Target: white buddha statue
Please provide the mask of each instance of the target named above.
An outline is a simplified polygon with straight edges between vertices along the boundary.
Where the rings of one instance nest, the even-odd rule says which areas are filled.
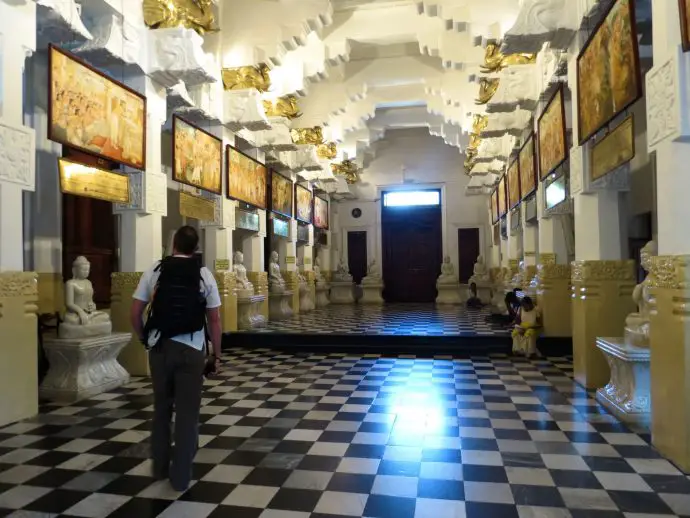
[[[305,276],[304,273],[304,268],[303,261],[301,258],[297,258],[297,275],[299,286],[308,284]]]
[[[285,290],[285,282],[280,272],[279,256],[277,251],[273,251],[270,256],[269,273],[269,286],[271,291],[277,292],[281,292]]]
[[[318,285],[319,284],[326,282],[321,273],[320,259],[318,257],[314,259],[314,264],[313,268],[315,281]]]
[[[343,258],[341,257],[335,274],[334,275],[334,280],[337,282],[352,282],[352,276],[349,274],[347,266],[346,266]]]
[[[106,312],[98,311],[93,300],[94,290],[92,284],[88,279],[90,272],[90,263],[84,256],[78,256],[73,263],[72,278],[65,285],[65,301],[66,311],[62,323],[59,327],[58,334],[60,338],[83,338],[107,335],[113,331],[110,317]]]
[[[373,284],[377,285],[382,283],[382,281],[378,267],[375,258],[369,264],[367,270],[367,275],[362,280],[362,284],[365,284],[369,285]]]
[[[478,284],[483,283],[490,283],[490,277],[485,265],[484,259],[482,255],[479,255],[474,265],[473,272],[473,276],[469,279],[469,283],[474,283]]]
[[[458,280],[455,274],[454,267],[449,256],[445,256],[442,263],[441,268],[441,274],[437,280],[437,284],[446,285],[454,284],[458,284]]]
[[[625,340],[626,344],[640,347],[649,347],[650,307],[651,296],[648,275],[643,281],[635,287],[632,297],[638,307],[638,311],[627,316],[625,330]],[[655,241],[650,241],[641,249],[641,263],[644,270],[649,273],[651,265],[651,258],[657,255],[657,245]]]
[[[254,287],[252,283],[248,280],[246,268],[243,264],[243,253],[239,251],[236,251],[233,258],[233,270],[235,274],[236,282],[236,288],[239,290],[249,290],[254,291]]]

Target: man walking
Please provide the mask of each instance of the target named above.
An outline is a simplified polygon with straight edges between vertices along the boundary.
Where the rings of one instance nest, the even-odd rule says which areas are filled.
[[[204,370],[215,373],[219,370],[221,350],[220,297],[216,282],[210,271],[202,266],[195,255],[200,240],[194,227],[182,226],[174,235],[172,255],[153,265],[142,277],[135,293],[131,314],[132,327],[148,350],[154,395],[154,416],[151,440],[154,476],[161,479],[169,477],[172,487],[177,491],[185,491],[191,481],[193,461],[198,443],[198,426]],[[207,331],[214,347],[207,369],[206,341]],[[174,452],[171,446],[171,424],[173,408],[176,414],[174,432]],[[145,309],[150,302],[150,308],[145,326],[142,319]]]

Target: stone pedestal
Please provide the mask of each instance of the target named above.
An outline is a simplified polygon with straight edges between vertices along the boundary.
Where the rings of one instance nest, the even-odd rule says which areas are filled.
[[[476,282],[477,290],[477,296],[483,304],[490,304],[492,296],[492,287],[490,282]]]
[[[331,303],[328,296],[330,287],[325,283],[321,283],[316,285],[316,297],[315,304],[316,308],[326,307]]]
[[[621,420],[648,428],[650,423],[651,402],[650,387],[650,350],[626,344],[623,338],[597,338],[596,345],[605,357],[611,372],[610,382],[604,387],[597,390],[596,399]]]
[[[293,313],[290,303],[293,297],[293,291],[289,290],[277,293],[273,292],[269,293],[269,319],[272,321],[286,319],[292,317]]]
[[[454,283],[452,284],[437,284],[437,288],[438,294],[436,300],[436,304],[451,305],[462,305],[461,288],[459,283]]]
[[[265,295],[238,296],[237,302],[238,320],[238,328],[241,330],[249,330],[264,327],[266,326],[266,319],[262,313],[261,308],[266,299]]]
[[[314,301],[308,284],[304,283],[299,285],[299,292],[300,298],[299,302],[300,308],[300,313],[303,313],[313,311],[315,307]]]
[[[218,287],[221,300],[221,306],[220,310],[222,330],[225,333],[234,332],[238,330],[238,310],[237,295],[235,289],[236,284],[235,273],[228,271],[216,271],[214,274]]]
[[[44,338],[44,348],[51,367],[39,389],[39,397],[51,400],[69,402],[81,400],[113,389],[127,383],[130,375],[120,364],[117,358],[122,349],[132,340],[131,333],[117,333],[105,336],[80,339]]]
[[[331,285],[330,302],[333,304],[354,304],[355,301],[354,296],[354,284],[351,282],[332,282]]]
[[[358,301],[359,303],[364,304],[371,304],[382,305],[384,301],[381,294],[384,287],[384,284],[361,284],[362,293],[362,297]]]

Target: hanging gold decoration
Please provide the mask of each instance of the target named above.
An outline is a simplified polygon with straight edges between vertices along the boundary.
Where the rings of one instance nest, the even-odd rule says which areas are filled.
[[[475,101],[475,105],[485,105],[492,99],[496,92],[500,84],[500,78],[482,78],[480,81],[480,87],[478,97]]]
[[[473,118],[473,122],[472,133],[478,135],[480,135],[488,126],[488,116],[479,114],[475,114]]]
[[[224,68],[221,72],[223,84],[225,90],[233,90],[254,89],[260,92],[266,92],[270,89],[271,81],[269,73],[270,69],[266,64],[262,63],[257,66],[246,66],[234,68]]]
[[[473,124],[469,139],[469,143],[465,151],[465,158],[464,165],[466,173],[469,174],[476,164],[476,160],[478,155],[478,151],[482,141],[481,134],[488,126],[488,117],[485,115],[475,114],[473,118]]]
[[[317,146],[324,143],[322,128],[318,126],[310,128],[297,128],[291,130],[291,136],[294,144],[303,145],[309,145],[309,144]]]
[[[336,158],[337,154],[337,146],[335,142],[329,142],[327,143],[322,143],[317,146],[317,154],[320,158],[328,160],[332,160]]]
[[[497,73],[509,66],[532,64],[536,62],[536,54],[521,53],[506,55],[500,52],[500,45],[492,43],[487,45],[485,53],[484,64],[480,66],[481,72],[486,74]]]
[[[348,184],[352,184],[356,183],[359,179],[359,169],[357,165],[354,161],[350,160],[343,160],[341,164],[333,163],[331,165],[332,171],[334,175],[338,176],[342,176]]]
[[[302,116],[302,114],[299,110],[297,97],[293,95],[287,95],[274,100],[276,101],[264,100],[263,102],[264,108],[268,117],[285,117],[291,120],[296,119]]]
[[[143,12],[145,24],[152,29],[175,28],[182,27],[195,30],[200,35],[210,32],[216,32],[220,30],[215,25],[215,17],[213,13],[213,0],[143,0]]]
[[[468,147],[465,151],[465,158],[464,165],[466,173],[469,175],[476,164],[476,158],[478,153],[478,149],[473,149]]]

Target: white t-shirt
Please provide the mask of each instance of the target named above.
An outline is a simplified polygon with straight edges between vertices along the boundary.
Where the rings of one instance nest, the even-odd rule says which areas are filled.
[[[160,265],[160,260],[144,273],[133,296],[134,299],[147,303],[151,301],[160,273],[156,268]],[[200,290],[203,294],[206,300],[206,309],[212,309],[217,308],[221,306],[221,300],[216,281],[212,273],[206,267],[202,267],[200,272],[202,280],[200,284]],[[203,329],[192,334],[187,333],[173,337],[171,339],[189,346],[197,350],[203,350],[205,343],[205,333]]]

